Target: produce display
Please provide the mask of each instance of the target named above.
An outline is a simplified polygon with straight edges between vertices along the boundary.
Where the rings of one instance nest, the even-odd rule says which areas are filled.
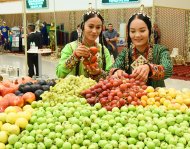
[[[7,80],[0,83],[0,99],[3,99],[1,100],[0,101],[0,112],[3,112],[7,107],[12,106],[17,106],[22,107],[26,104],[29,103],[30,105],[33,101],[42,99],[41,98],[40,96],[44,91],[48,91],[50,88],[50,86],[54,86],[55,84],[55,80],[46,80],[48,81],[42,80],[33,80],[32,78],[28,77],[25,77],[12,81]]]
[[[85,97],[87,98],[88,103],[93,105],[98,102],[100,102],[102,106],[108,110],[112,110],[115,107],[119,107],[119,108],[125,105],[133,104],[134,105],[140,105],[141,103],[140,99],[142,96],[148,94],[144,91],[147,87],[145,84],[145,82],[141,82],[134,79],[132,75],[124,74],[123,77],[119,78],[114,78],[113,76],[109,77],[106,78],[108,79],[103,80],[103,79],[99,81],[96,85],[88,89],[83,91],[81,94]]]
[[[50,86],[54,86],[56,83],[54,79],[50,79],[52,80],[39,80],[33,83],[34,82],[29,82],[22,84],[19,85],[18,90],[15,91],[15,94],[18,95],[22,95],[27,92],[32,92],[34,93],[37,100],[40,100],[41,99],[40,95],[43,94],[44,91],[48,91],[50,88]]]
[[[21,131],[25,129],[28,124],[29,119],[30,120],[33,110],[34,109],[30,106],[32,105],[26,105],[22,108],[17,106],[11,106],[7,107],[3,113],[0,113],[0,129],[1,127],[0,136],[0,149],[1,149],[5,148],[3,147],[4,145],[2,144],[6,144],[9,138],[10,141],[12,137],[13,138],[17,138]]]
[[[57,84],[53,87],[51,87],[49,92],[43,92],[45,93],[41,95],[43,101],[46,101],[50,103],[52,107],[52,105],[54,105],[58,103],[64,103],[66,98],[72,96],[77,97],[75,96],[80,96],[81,92],[82,91],[89,88],[91,86],[96,84],[96,81],[93,80],[89,78],[85,78],[84,76],[74,77],[76,76],[69,76],[64,79],[61,79],[57,80]]]
[[[190,108],[189,110],[190,89],[176,90],[172,88],[168,89],[164,88],[154,88],[136,80],[131,75],[125,75],[121,78],[108,77],[104,80],[101,80],[97,83],[89,78],[82,76],[70,76],[64,79],[58,79],[55,86],[50,87],[50,91],[45,91],[41,96],[42,100],[29,102],[24,107],[20,107],[10,106],[0,113],[0,149],[8,148],[23,149],[33,149],[37,148],[44,149],[105,149],[144,149],[157,149],[190,148]],[[112,107],[109,110],[108,106]]]

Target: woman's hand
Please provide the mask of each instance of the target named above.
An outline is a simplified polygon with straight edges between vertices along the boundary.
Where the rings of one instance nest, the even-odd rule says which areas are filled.
[[[86,65],[86,69],[90,75],[99,75],[102,71],[102,69],[98,67],[94,66]]]
[[[115,78],[122,78],[124,76],[125,72],[124,71],[119,69],[119,70],[116,71],[112,76]]]
[[[146,64],[139,66],[135,69],[134,70],[132,74],[133,74],[135,79],[142,81],[147,81],[149,72],[150,70],[149,66]]]
[[[87,47],[83,45],[79,45],[75,51],[74,52],[75,56],[77,56],[78,58],[85,57],[83,58],[88,58],[90,56],[90,52],[88,48]]]

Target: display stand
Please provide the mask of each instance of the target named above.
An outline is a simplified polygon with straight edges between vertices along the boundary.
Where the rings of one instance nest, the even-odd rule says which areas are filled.
[[[39,78],[43,77],[42,76],[42,55],[40,54],[44,54],[51,53],[51,49],[29,49],[27,52],[27,53],[32,54],[38,54],[38,64],[39,74]]]

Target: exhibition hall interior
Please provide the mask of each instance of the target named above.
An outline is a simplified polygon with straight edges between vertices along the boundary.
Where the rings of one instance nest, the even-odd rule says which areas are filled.
[[[149,149],[190,148],[190,69],[190,0],[83,0],[0,0],[0,129],[0,149],[85,149]]]

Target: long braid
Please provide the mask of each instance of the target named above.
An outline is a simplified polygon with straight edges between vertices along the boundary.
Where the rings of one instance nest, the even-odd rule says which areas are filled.
[[[103,69],[105,72],[106,68],[106,60],[104,48],[104,38],[105,38],[102,33],[102,31],[99,36],[100,41],[99,39],[99,41],[101,45],[102,49],[102,55]]]

